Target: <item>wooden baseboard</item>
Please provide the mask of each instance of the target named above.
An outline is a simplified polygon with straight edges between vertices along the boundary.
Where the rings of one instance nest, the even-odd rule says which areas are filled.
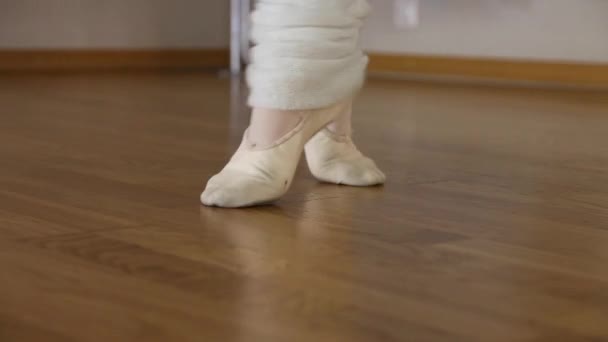
[[[522,60],[512,60],[414,55],[402,55],[371,53],[369,71],[373,73],[383,73],[413,75],[420,77],[457,77],[461,79],[526,82],[537,82],[573,86],[608,87],[608,64],[576,63],[568,63]],[[0,50],[0,71],[56,71],[134,69],[142,70],[209,68],[226,68],[229,64],[229,49],[175,49],[113,50],[109,49],[91,50],[41,50]]]
[[[462,79],[484,79],[496,81],[535,82],[575,86],[608,87],[608,64],[578,63],[520,60],[512,60],[477,58],[449,57],[414,55],[399,55],[371,53],[370,58],[369,72],[408,74],[420,76],[447,77],[458,77]]]
[[[48,50],[38,49],[36,50],[0,50],[0,71],[64,71],[87,70],[132,69],[142,69],[146,70],[165,69],[201,68],[222,68],[229,65],[229,49],[203,49],[123,50],[106,49],[92,50]]]

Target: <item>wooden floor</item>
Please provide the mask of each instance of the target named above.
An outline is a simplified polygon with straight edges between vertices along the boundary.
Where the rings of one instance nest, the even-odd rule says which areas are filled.
[[[608,341],[608,94],[559,90],[508,89],[371,80],[356,105],[356,139],[364,152],[373,155],[390,179],[384,188],[351,188],[320,184],[311,177],[302,162],[292,190],[277,205],[240,210],[202,208],[197,199],[207,178],[224,166],[248,121],[242,93],[225,79],[194,73],[182,74],[0,75],[0,342],[113,341],[349,341]]]

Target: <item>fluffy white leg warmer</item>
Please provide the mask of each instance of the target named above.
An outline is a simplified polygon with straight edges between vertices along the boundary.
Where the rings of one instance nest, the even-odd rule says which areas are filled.
[[[368,59],[358,47],[359,31],[365,17],[370,10],[366,0],[258,0],[256,9],[252,15],[252,38],[255,45],[251,51],[251,63],[247,72],[248,83],[251,89],[249,103],[252,107],[271,108],[289,110],[316,109],[330,106],[353,95],[362,85]]]

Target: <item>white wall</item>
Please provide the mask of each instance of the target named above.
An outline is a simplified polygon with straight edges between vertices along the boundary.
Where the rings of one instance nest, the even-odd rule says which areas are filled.
[[[220,47],[227,47],[229,38],[229,0],[0,0],[0,48],[120,48],[124,47],[135,48]]]
[[[603,62],[608,63],[608,0],[420,0],[420,26],[414,30],[401,31],[394,28],[392,20],[393,14],[393,0],[370,0],[374,10],[363,33],[363,46],[368,50],[381,52],[444,55],[498,57],[552,60]]]

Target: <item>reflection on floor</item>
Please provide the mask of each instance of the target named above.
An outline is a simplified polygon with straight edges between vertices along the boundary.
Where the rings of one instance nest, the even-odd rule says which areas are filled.
[[[239,93],[231,97],[229,81],[208,75],[184,74],[70,75],[66,76],[3,76],[0,80],[1,123],[0,136],[0,341],[11,341],[461,341],[575,341],[608,339],[608,266],[608,96],[604,93],[551,90],[507,89],[372,80],[359,98],[355,112],[356,141],[389,175],[386,187],[361,189],[318,184],[302,164],[290,193],[275,205],[242,210],[201,208],[197,198],[207,178],[220,169],[237,145],[248,118]]]

